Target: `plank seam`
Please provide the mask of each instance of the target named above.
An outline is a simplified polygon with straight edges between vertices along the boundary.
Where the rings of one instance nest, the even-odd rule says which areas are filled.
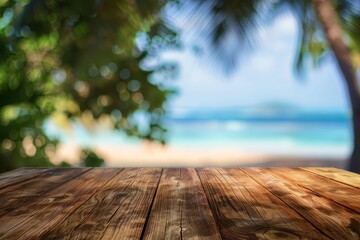
[[[295,212],[301,217],[308,222],[316,229],[321,233],[325,235],[327,237],[331,239],[335,240],[335,239],[331,237],[324,232],[313,223],[305,217],[298,211],[295,209],[285,201],[281,199],[281,198],[274,194],[272,192],[259,182],[252,176],[241,169],[238,170],[240,170],[245,174],[251,178],[255,181],[267,191],[276,198],[278,199],[286,205]],[[275,179],[277,178],[270,173],[268,174],[272,175]]]
[[[104,234],[105,234],[109,226],[109,224],[112,220],[114,216],[115,218],[116,213],[118,212],[121,207],[122,203],[127,200],[130,196],[130,195],[126,196],[119,204],[119,205],[111,216],[108,220],[106,224],[106,227],[103,229],[102,234],[103,234],[101,238],[99,239],[103,239],[104,238]],[[131,183],[124,188],[124,190],[125,190],[132,186],[136,180],[136,176],[137,176],[136,174],[134,178],[133,176],[133,179]],[[122,223],[125,221],[121,219],[120,223],[121,222]],[[109,206],[112,204],[107,205]],[[126,176],[129,177],[129,176],[130,175]],[[112,199],[111,203],[113,201]]]
[[[78,208],[79,208],[85,203],[92,197],[100,191],[100,189],[101,189],[117,176],[116,174],[115,176],[110,179],[102,186],[96,191],[88,198],[82,202],[82,203],[66,216],[64,216],[64,218],[58,221],[56,225],[57,226],[61,225],[66,219],[66,218],[70,216],[75,212],[76,212]],[[39,237],[43,238],[46,238],[51,232],[52,231],[48,229],[49,230],[45,232]],[[89,171],[93,169],[95,168],[91,168]],[[122,168],[120,172],[123,170]]]
[[[318,173],[314,172],[310,170],[308,170],[305,168],[300,168],[301,170],[305,170],[305,171],[314,175],[319,176],[326,179],[331,180],[335,182],[340,183],[347,186],[353,187],[357,189],[360,189],[360,186],[354,186],[354,185],[343,182],[340,181],[333,178],[327,177]]]
[[[240,192],[246,201],[246,202],[250,202],[248,198],[246,196],[241,188],[239,188],[239,187],[233,179],[239,180],[238,179],[238,178],[231,173],[232,172],[227,171],[232,177],[233,178],[232,181],[236,186],[237,188]],[[271,227],[270,226],[267,221],[263,218],[262,214],[261,214],[256,206],[254,206],[254,208],[264,223],[269,227]],[[248,210],[245,205],[246,204],[242,204],[247,213],[249,217],[253,222],[255,224],[256,224],[254,220],[252,219],[251,215],[248,211]],[[243,186],[244,188],[249,194],[250,195],[255,198],[252,194],[246,187],[247,186]],[[234,190],[233,189],[230,184],[229,185],[235,195],[239,201],[241,201],[238,197]],[[223,174],[220,173],[219,170],[217,170],[221,176],[225,179],[225,181],[229,183],[228,180],[224,178]]]
[[[162,168],[161,167],[161,172],[159,177],[158,182],[156,186],[155,192],[154,193],[153,198],[150,205],[148,209],[148,211],[146,215],[146,220],[145,220],[141,235],[140,234],[140,239],[142,239],[144,238],[145,230],[149,220],[153,205],[158,192],[160,182],[163,175],[163,173],[164,169]]]
[[[204,188],[203,183],[200,176],[198,171],[199,171],[201,170],[195,169],[195,171],[200,182],[200,183],[202,190],[204,193],[206,197],[207,203],[211,212],[212,217],[215,223],[216,229],[219,234],[221,238],[222,239],[223,239],[222,232],[220,230],[218,226],[218,222],[216,220],[214,216],[215,216],[212,208],[211,207],[208,197]]]
[[[119,204],[119,207],[117,208],[116,209],[110,217],[106,223],[106,226],[102,232],[102,236],[101,236],[100,240],[104,238],[104,234],[105,234],[108,228],[110,223],[115,215],[116,215],[119,210],[122,203],[127,200],[130,196],[126,196]],[[133,181],[130,186],[134,183]],[[81,225],[79,225],[75,228],[79,228],[77,227]],[[88,234],[85,236],[88,236],[89,232]],[[125,191],[127,188],[126,186]],[[107,205],[109,206],[112,204]],[[121,223],[123,222],[122,220]]]
[[[309,191],[315,195],[319,195],[324,198],[330,201],[347,209],[354,212],[359,213],[360,213],[360,211],[354,209],[348,206],[342,204],[341,201],[335,201],[335,200],[328,197],[319,192],[315,191],[314,190],[307,187],[301,184],[301,182],[296,184],[299,188],[301,188],[305,189]],[[278,174],[287,180],[288,181],[290,181],[287,177],[282,174]],[[276,178],[271,172],[270,174]]]
[[[2,172],[0,174],[0,178],[7,175],[8,174],[15,173],[23,170],[26,169],[25,167],[21,167],[13,170]]]
[[[33,179],[39,177],[39,175],[35,175],[35,176],[27,178],[24,179],[16,182],[11,183],[8,185],[7,185],[0,187],[0,190],[3,190],[4,189],[20,183]],[[53,169],[48,169],[46,170],[41,172],[41,174],[43,174],[52,170]]]
[[[238,196],[234,190],[230,183],[223,175],[223,174],[218,171],[218,169],[216,169],[219,174],[225,181],[230,188],[232,192],[238,201],[242,203],[241,204],[246,212],[246,213],[251,221],[255,224],[257,224],[256,223],[252,217],[248,209]],[[237,188],[240,192],[242,196],[247,201],[248,201],[242,190],[237,187]],[[266,221],[265,222],[261,215],[262,214],[259,214],[262,219],[266,225],[268,225]]]
[[[55,189],[68,182],[73,180],[78,177],[87,172],[90,171],[91,167],[90,169],[85,170],[87,171],[82,172],[79,174],[61,183],[60,183],[52,188],[38,195],[34,196],[29,199],[28,199],[27,203],[28,202],[34,201],[34,200],[39,198],[50,191]],[[2,214],[0,214],[0,218],[1,217],[9,213],[10,212],[14,211],[12,210],[5,212]],[[25,218],[24,222],[26,220]]]
[[[183,208],[182,208],[183,206],[181,202],[179,202],[180,212],[180,239],[182,240],[183,238],[183,228],[182,224],[183,218]],[[178,169],[180,170],[180,181],[182,181],[182,168]],[[179,183],[179,180],[176,182]],[[182,193],[181,195],[183,195]]]
[[[341,201],[337,202],[339,201],[334,201],[334,200],[325,196],[320,193],[316,192],[313,190],[307,187],[298,185],[299,186],[315,194],[316,195],[322,195],[320,196],[330,201],[347,209],[348,210],[355,212],[360,214],[360,211],[358,211],[354,209],[352,209],[352,208],[342,204],[342,203],[339,202]]]
[[[118,175],[115,175],[114,177],[109,180],[108,181],[106,184],[99,188],[99,190],[92,195],[91,196],[91,197],[83,202],[83,204],[82,204],[71,213],[67,216],[67,218],[69,217],[77,211],[77,209],[78,209],[83,205],[87,203],[90,199],[91,198],[107,185]],[[75,229],[81,224],[85,222],[87,218],[85,217],[82,221],[77,224],[74,228]],[[58,225],[61,225],[66,219],[65,217]],[[94,205],[94,208],[90,210],[88,214],[91,214],[95,207]],[[124,169],[120,169],[119,173],[121,173],[123,170]],[[46,233],[47,235],[50,233]]]
[[[37,213],[34,213],[24,219],[23,221],[19,222],[15,225],[7,230],[8,232],[15,228],[22,223],[26,221],[30,218],[34,216]],[[52,189],[50,190],[52,190],[62,185],[63,184],[68,182],[72,180],[77,177],[78,177],[86,172],[87,172],[91,170],[93,168],[91,168],[87,171],[85,171],[85,172],[80,174],[75,177],[64,182],[65,183],[60,184]],[[42,195],[41,193],[40,197]],[[1,215],[2,216],[5,214]],[[47,172],[46,170],[45,172]],[[47,190],[46,192],[48,192]]]

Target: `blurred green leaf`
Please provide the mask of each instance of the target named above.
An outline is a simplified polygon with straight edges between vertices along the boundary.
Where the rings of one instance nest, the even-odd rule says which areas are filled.
[[[79,122],[91,130],[99,122],[104,122],[131,135],[164,143],[166,137],[161,118],[164,114],[164,103],[175,90],[165,88],[163,82],[170,78],[175,70],[169,63],[148,68],[139,67],[148,56],[153,56],[160,48],[176,44],[176,33],[171,31],[163,24],[158,24],[160,11],[166,2],[154,0],[144,2],[120,0],[88,0],[70,1],[38,0],[20,1],[4,0],[0,6],[0,90],[0,172],[24,166],[54,166],[48,159],[54,153],[57,141],[47,137],[43,127],[44,121],[50,119],[60,127],[66,129],[74,122]],[[98,164],[91,152],[84,165]],[[140,45],[137,41],[138,34],[147,34],[147,40]],[[138,122],[135,116],[139,112],[146,116],[147,122]]]
[[[82,153],[82,157],[81,164],[86,167],[102,167],[104,164],[104,160],[96,155],[94,152],[88,149],[84,149]]]

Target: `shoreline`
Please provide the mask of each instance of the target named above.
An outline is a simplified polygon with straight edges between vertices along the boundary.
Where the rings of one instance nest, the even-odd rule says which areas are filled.
[[[345,169],[347,165],[347,156],[340,156],[334,155],[330,156],[321,156],[317,155],[311,156],[306,156],[292,155],[287,153],[275,154],[260,153],[248,152],[238,148],[232,147],[206,147],[188,148],[176,146],[163,146],[144,142],[146,143],[138,145],[100,144],[93,147],[93,151],[100,157],[104,159],[106,164],[105,167],[200,167],[198,168],[207,167],[333,167]],[[61,143],[56,153],[52,158],[52,162],[57,163],[65,160],[76,166],[79,162],[80,150],[79,144],[67,142],[68,143]]]

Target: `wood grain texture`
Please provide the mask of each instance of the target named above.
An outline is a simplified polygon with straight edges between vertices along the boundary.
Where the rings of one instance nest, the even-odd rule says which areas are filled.
[[[30,205],[24,206],[19,206],[19,208],[1,217],[0,218],[0,238],[5,239],[16,239],[20,238],[27,239],[35,239],[45,233],[67,217],[87,200],[118,173],[118,170],[110,169],[92,169],[69,182],[68,182],[44,194],[42,198],[35,201]]]
[[[360,239],[360,223],[360,215],[349,209],[344,207],[329,199],[323,197],[317,193],[302,187],[301,188],[302,181],[294,181],[286,178],[281,174],[286,174],[286,176],[291,176],[294,170],[290,169],[254,169],[256,168],[242,170],[258,182],[265,188],[284,202],[288,207],[293,209],[301,215],[305,219],[312,223],[315,227],[328,236],[333,239]]]
[[[1,189],[28,179],[30,179],[39,176],[42,172],[51,171],[51,169],[47,168],[20,168],[13,171],[7,172],[0,174],[0,189]]]
[[[0,175],[0,227],[0,239],[162,239],[360,239],[360,200],[359,175],[331,168],[283,168],[215,169],[211,168],[199,169],[186,168],[178,169],[143,168],[128,168],[124,169],[108,168],[78,169],[49,168],[51,169],[21,169]]]
[[[53,189],[87,171],[91,169],[81,168],[68,169],[62,168],[64,169],[52,169],[48,171],[43,171],[39,173],[37,177],[27,179],[2,189],[0,189],[0,216],[1,216],[13,210],[15,210],[20,206],[25,206],[32,203],[37,198],[41,197],[41,195]]]
[[[60,224],[56,226],[47,234],[42,237],[46,239],[98,239],[102,238],[107,239],[139,239],[143,230],[151,203],[153,199],[161,173],[161,169],[152,169],[136,168],[134,169],[125,169],[119,173],[94,195]]]
[[[300,168],[303,170],[314,173],[327,178],[330,179],[355,187],[360,189],[360,175],[358,174],[347,171],[341,169],[331,168]]]
[[[275,169],[269,170],[269,172],[276,172],[276,176],[280,176],[284,179],[294,182],[298,182],[298,185],[311,191],[322,196],[347,207],[355,211],[360,215],[360,203],[359,199],[360,193],[360,189],[334,181],[320,177],[308,172],[301,169],[296,168],[294,169]]]
[[[269,192],[250,177],[237,169],[203,169],[199,171],[199,175],[205,190],[218,225],[223,239],[329,239],[320,232],[298,214]]]
[[[204,192],[199,179],[194,169],[165,169],[163,173],[145,231],[143,239],[217,239],[221,239],[215,221],[213,217]]]

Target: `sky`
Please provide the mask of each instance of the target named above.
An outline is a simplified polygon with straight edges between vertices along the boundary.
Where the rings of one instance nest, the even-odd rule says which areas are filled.
[[[184,50],[173,50],[163,53],[159,59],[178,62],[179,74],[174,83],[180,93],[170,103],[171,110],[184,109],[235,107],[253,107],[271,104],[278,104],[293,105],[306,110],[318,110],[347,111],[349,107],[347,96],[340,74],[331,55],[328,56],[321,66],[316,69],[309,67],[303,77],[296,76],[293,69],[296,50],[297,38],[296,23],[291,14],[284,14],[270,25],[265,27],[259,31],[259,39],[256,45],[251,51],[241,58],[236,69],[230,75],[224,72],[221,63],[210,65],[205,63],[204,57],[196,55],[189,44],[185,44]],[[183,29],[182,38],[186,40],[192,33]]]

